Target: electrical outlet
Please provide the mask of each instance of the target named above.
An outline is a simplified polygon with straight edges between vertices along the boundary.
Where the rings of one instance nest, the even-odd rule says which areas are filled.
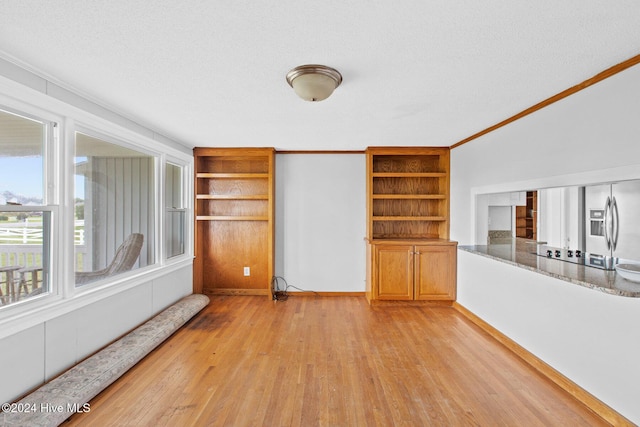
[[[244,274],[244,276],[250,276],[250,268],[251,267],[245,266],[243,270]]]

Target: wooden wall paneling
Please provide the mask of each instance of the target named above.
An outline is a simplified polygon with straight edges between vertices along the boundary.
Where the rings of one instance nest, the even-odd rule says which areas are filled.
[[[258,236],[266,236],[268,225],[266,221],[206,221],[204,226],[206,231],[203,237],[204,252],[203,267],[203,292],[213,294],[220,290],[228,289],[233,290],[267,290],[265,283],[270,283],[268,263],[268,242],[266,238],[254,238]],[[250,267],[250,276],[244,276],[243,267]]]
[[[193,274],[193,293],[204,293],[204,242],[206,241],[208,234],[207,228],[209,224],[208,222],[197,220],[197,207],[194,211],[194,251]]]

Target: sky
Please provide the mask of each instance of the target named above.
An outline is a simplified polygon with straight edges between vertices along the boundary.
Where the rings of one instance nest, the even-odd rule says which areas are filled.
[[[6,157],[0,156],[0,195],[5,191],[9,191],[16,195],[21,195],[27,197],[43,198],[43,170],[42,157]],[[77,198],[84,198],[84,177],[81,175],[76,175],[75,184],[75,193]],[[86,157],[75,157],[76,162],[86,161]]]
[[[42,157],[0,157],[0,193],[8,190],[17,195],[32,197],[42,198],[43,194],[43,177],[42,173],[43,169],[42,161]]]

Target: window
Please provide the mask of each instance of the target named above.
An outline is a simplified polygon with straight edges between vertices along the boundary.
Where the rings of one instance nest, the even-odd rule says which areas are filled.
[[[185,253],[186,219],[186,212],[183,193],[184,183],[184,167],[166,162],[165,173],[165,238],[166,258],[174,257]]]
[[[50,292],[50,276],[51,230],[53,206],[47,204],[44,176],[47,147],[52,124],[0,109],[0,308]]]
[[[75,225],[74,229],[76,286],[81,286],[155,263],[155,157],[88,134],[77,132],[75,136]]]
[[[133,133],[96,121],[93,128],[79,127],[76,117],[64,116],[8,98],[1,98],[6,105],[0,105],[0,323],[17,318],[16,311],[39,313],[40,308],[88,295],[84,290],[116,282],[136,283],[144,279],[141,274],[127,274],[145,267],[147,273],[163,267],[165,259],[172,259],[171,263],[190,262],[189,247],[191,227],[187,194],[190,187],[187,175],[191,158],[188,153],[166,147]]]

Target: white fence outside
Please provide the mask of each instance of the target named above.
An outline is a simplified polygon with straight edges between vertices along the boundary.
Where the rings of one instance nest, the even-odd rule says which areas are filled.
[[[37,223],[38,226],[29,226],[29,224],[24,224],[0,227],[0,266],[5,266],[16,265],[24,267],[42,266],[43,236],[42,223]],[[84,238],[84,221],[76,221],[75,226],[75,234],[74,238],[76,257],[76,270],[83,270],[84,255],[87,251]]]
[[[42,246],[30,244],[24,245],[12,245],[0,244],[0,266],[6,266],[15,265],[23,267],[27,267],[42,266]],[[75,266],[76,270],[81,271],[83,270],[84,257],[87,252],[87,247],[84,245],[80,246],[75,246],[76,262]]]
[[[26,223],[21,226],[10,226],[0,227],[0,242],[7,244],[15,243],[18,244],[42,244],[43,236],[43,229],[41,223],[37,226],[30,226]],[[85,239],[84,221],[75,221],[74,240],[74,245],[84,245]]]

